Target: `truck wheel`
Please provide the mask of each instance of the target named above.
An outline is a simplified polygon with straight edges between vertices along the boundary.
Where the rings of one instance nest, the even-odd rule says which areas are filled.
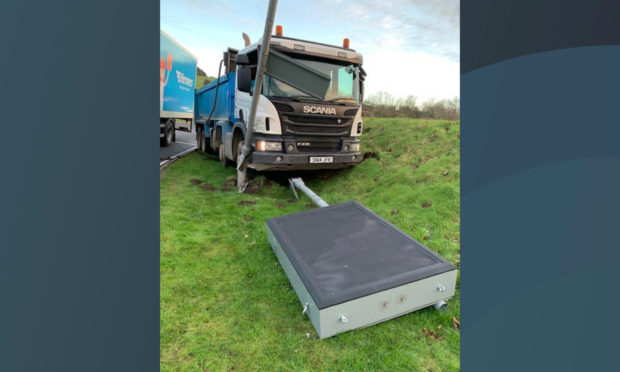
[[[244,144],[244,140],[242,140],[238,142],[237,151],[237,160],[241,154],[243,150]]]
[[[160,139],[160,145],[165,146],[169,146],[174,140],[175,135],[174,130],[174,123],[173,119],[168,119],[165,125],[164,132],[164,137]]]
[[[205,144],[204,130],[202,126],[198,126],[196,129],[196,146],[199,152],[204,152],[204,142]]]
[[[205,137],[204,147],[204,151],[209,154],[215,154],[217,153],[216,148],[212,147],[212,140],[211,140],[214,135],[214,130],[209,128],[205,128],[205,131],[209,130],[210,132],[210,136],[208,140]]]
[[[240,192],[246,187],[246,184],[248,180],[248,169],[247,167],[242,171],[241,172],[238,168],[237,171],[237,187]],[[244,141],[242,140],[238,142],[237,151],[237,157],[236,155],[237,163],[240,159],[240,157],[243,150],[244,145]],[[238,162],[237,164],[237,168],[239,166]]]
[[[214,127],[211,131],[210,142],[210,146],[214,153],[217,153],[219,146],[217,143],[216,136],[216,130]]]
[[[226,158],[225,153],[225,145],[223,144],[222,143],[219,147],[219,160],[223,167],[226,167],[230,165],[230,161]]]
[[[201,147],[201,151],[203,152],[207,152],[207,148],[208,146],[206,142],[205,131],[206,128],[202,127],[201,128],[201,143],[200,141]]]

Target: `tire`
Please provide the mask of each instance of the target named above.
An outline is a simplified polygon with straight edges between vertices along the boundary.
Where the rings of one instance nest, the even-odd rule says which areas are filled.
[[[169,146],[175,139],[174,120],[169,118],[166,122],[164,130],[164,137],[160,139],[160,145],[165,146]]]
[[[242,140],[238,142],[237,148],[236,159],[238,159],[242,152],[244,144],[244,140]]]
[[[222,143],[219,147],[219,160],[223,167],[226,167],[231,165],[231,162],[226,158],[225,153],[225,145],[223,144]]]
[[[210,128],[205,128],[205,131],[210,131],[210,135],[209,139],[205,138],[204,145],[204,151],[209,154],[213,154],[211,155],[217,154],[216,148],[212,147],[211,143],[212,143],[211,139],[214,134],[214,130]]]
[[[216,142],[216,128],[213,128],[211,133],[210,140],[210,146],[214,153],[217,153],[218,151],[219,146]]]
[[[199,152],[204,152],[205,137],[204,136],[204,129],[202,126],[198,126],[196,132],[196,146]]]
[[[245,187],[246,182],[247,184],[248,178],[248,171],[247,167],[242,171],[241,172],[238,168],[237,170],[237,188],[240,190]],[[238,162],[242,153],[244,144],[244,140],[242,140],[238,142],[236,156],[237,162]],[[237,166],[238,167],[238,163]]]

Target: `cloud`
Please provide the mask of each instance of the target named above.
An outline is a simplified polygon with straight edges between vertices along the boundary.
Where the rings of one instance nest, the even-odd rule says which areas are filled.
[[[459,47],[460,5],[459,0],[315,0],[309,1],[281,2],[278,6],[276,21],[283,20],[285,24],[295,23],[315,25],[319,27],[346,32],[365,45],[383,45],[389,48],[398,48],[441,56],[455,61],[459,60]],[[267,1],[252,0],[238,1],[213,0],[206,2],[199,0],[162,0],[161,6],[162,22],[196,30],[209,27],[213,30],[226,27],[242,30],[254,37],[258,37],[262,34],[263,22],[267,6]]]
[[[193,53],[194,53],[198,60],[197,64],[207,75],[217,77],[218,72],[219,62],[222,58],[223,50],[216,50],[196,45],[190,44],[186,47]],[[224,74],[224,66],[222,69],[222,74]]]
[[[330,1],[322,0],[321,5],[316,8],[323,8],[322,16],[327,15],[329,23],[339,22],[346,24],[349,29],[354,28],[356,36],[360,40],[362,45],[375,45],[425,53],[440,56],[458,62],[460,57],[459,47],[460,5],[458,0],[384,0],[361,0],[341,2],[336,4]]]
[[[414,95],[422,102],[430,98],[451,98],[460,96],[460,78],[459,63],[440,57],[421,52],[417,52],[397,50],[383,50],[379,52],[374,50],[364,55],[365,60],[364,65],[368,73],[365,86],[367,96],[383,91],[387,92],[396,97],[405,97],[409,95]],[[390,61],[390,66],[386,66],[386,61]]]
[[[398,97],[414,95],[421,101],[431,98],[451,98],[460,96],[460,74],[459,69],[460,51],[459,38],[460,16],[459,0],[387,0],[383,1],[369,0],[343,1],[337,5],[328,0],[319,0],[318,8],[323,8],[322,19],[316,21],[327,25],[341,24],[344,32],[354,37],[351,45],[364,55],[364,65],[369,74],[366,83],[367,95],[383,91]]]
[[[298,0],[290,2],[279,1],[276,17],[276,24],[283,24],[285,35],[331,44],[339,45],[344,37],[350,38],[352,47],[363,54],[365,68],[369,75],[366,83],[366,92],[370,94],[380,91],[386,91],[396,96],[416,95],[422,100],[426,98],[451,98],[459,95],[459,48],[460,6],[458,0]],[[247,32],[254,41],[262,35],[267,0],[241,0],[237,1],[211,0],[207,2],[200,0],[161,0],[161,28],[199,57],[198,65],[210,75],[216,75],[219,60],[226,47],[242,48],[241,32]]]

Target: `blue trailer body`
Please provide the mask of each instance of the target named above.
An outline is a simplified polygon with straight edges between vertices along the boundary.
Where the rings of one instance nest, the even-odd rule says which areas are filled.
[[[235,72],[231,72],[219,78],[219,85],[216,104],[211,119],[213,121],[234,121],[234,105],[235,83]],[[214,81],[195,92],[195,120],[207,120],[212,109],[215,97],[216,88],[218,81]]]
[[[207,127],[212,128],[220,127],[222,137],[232,131],[234,123],[237,121],[234,117],[234,107],[235,101],[234,97],[235,91],[235,72],[230,72],[195,92],[195,105],[194,112],[195,122],[203,124],[208,124]],[[204,136],[208,138],[211,136],[211,131],[204,131]],[[219,86],[217,96],[217,101],[215,101],[215,93],[218,82]],[[210,119],[210,123],[206,123],[212,110],[213,112]],[[215,102],[215,109],[213,108]]]
[[[173,118],[192,118],[194,107],[194,90],[196,86],[197,59],[167,35],[160,31],[160,117]]]

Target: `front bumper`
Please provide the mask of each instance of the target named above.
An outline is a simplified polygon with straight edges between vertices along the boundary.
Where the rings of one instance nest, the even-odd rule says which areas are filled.
[[[361,152],[337,153],[291,153],[269,152],[261,152],[255,151],[252,154],[248,167],[257,171],[274,170],[307,170],[330,169],[340,169],[353,166],[361,162],[362,158]],[[310,157],[333,157],[333,163],[310,163]]]

